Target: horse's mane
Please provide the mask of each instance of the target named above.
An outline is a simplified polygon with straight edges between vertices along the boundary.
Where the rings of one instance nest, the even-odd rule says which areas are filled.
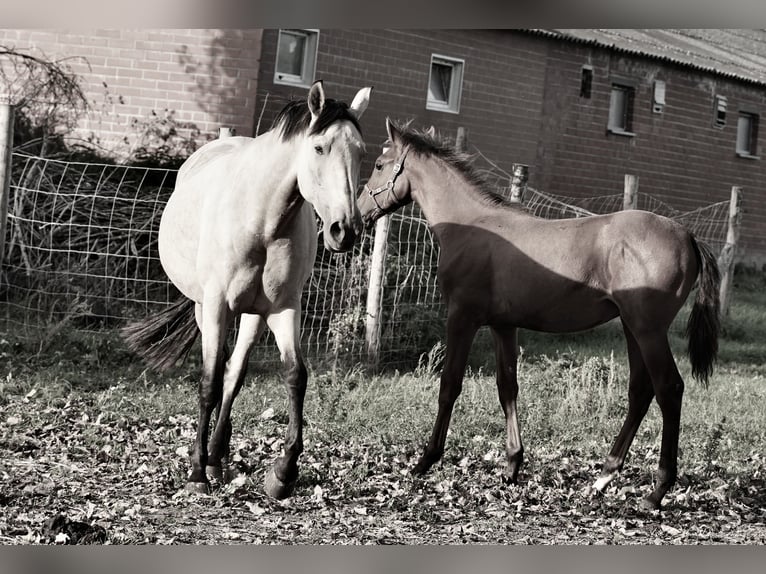
[[[510,207],[515,209],[524,208],[519,204],[510,202],[507,198],[501,195],[490,185],[482,174],[476,170],[473,162],[474,156],[458,150],[452,142],[448,140],[425,131],[417,130],[411,127],[409,122],[402,123],[392,122],[399,132],[403,143],[409,146],[411,150],[417,154],[429,156],[435,156],[454,168],[479,192],[482,199],[494,206]]]
[[[273,120],[272,129],[279,129],[281,138],[286,141],[302,133],[308,128],[311,118],[311,114],[306,99],[289,101]],[[356,117],[350,110],[347,103],[326,97],[324,107],[312,129],[309,135],[320,133],[332,124],[338,121],[349,120],[361,134],[361,127]]]

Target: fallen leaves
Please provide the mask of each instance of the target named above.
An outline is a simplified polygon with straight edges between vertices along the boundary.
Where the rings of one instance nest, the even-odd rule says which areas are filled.
[[[285,427],[279,409],[261,404],[244,425],[235,425],[231,460],[234,479],[224,485],[216,484],[208,496],[184,490],[195,423],[190,414],[147,407],[149,399],[174,403],[182,390],[170,388],[167,396],[148,397],[127,385],[115,385],[101,391],[71,392],[52,400],[36,387],[7,398],[0,424],[0,475],[2,479],[0,541],[20,544],[127,543],[299,543],[414,544],[418,543],[583,544],[683,544],[727,542],[766,543],[765,459],[755,452],[750,459],[753,470],[747,475],[730,475],[724,468],[687,467],[661,513],[639,511],[638,500],[651,489],[652,476],[644,470],[655,465],[656,452],[637,453],[623,472],[597,497],[582,494],[599,474],[601,461],[580,452],[548,452],[531,448],[518,485],[504,485],[502,440],[475,435],[452,447],[426,477],[413,477],[410,473],[421,447],[406,441],[367,442],[364,436],[338,436],[330,429],[309,426],[294,498],[278,502],[263,495],[262,478],[282,449]]]

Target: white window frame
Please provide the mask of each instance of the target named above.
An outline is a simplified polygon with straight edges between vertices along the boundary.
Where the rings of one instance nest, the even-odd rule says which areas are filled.
[[[457,114],[459,113],[462,94],[462,90],[465,67],[465,61],[462,59],[446,56],[439,54],[432,54],[429,66],[429,75],[428,79],[426,109]],[[450,66],[452,70],[450,78],[449,97],[448,101],[439,100],[432,98],[430,93],[431,79],[435,62],[437,64]]]
[[[275,59],[274,78],[274,83],[284,85],[306,87],[310,87],[314,80],[316,70],[319,30],[315,29],[280,29],[277,38],[277,47]],[[297,75],[285,73],[278,70],[279,60],[279,51],[283,33],[298,36],[304,36],[305,40],[301,66],[301,74]]]
[[[752,159],[758,159],[757,152],[757,146],[759,126],[760,121],[759,114],[748,111],[740,111],[738,115],[736,143],[736,154],[740,157]],[[747,124],[747,133],[743,133],[743,126]]]
[[[636,86],[628,81],[612,80],[610,88],[610,97],[608,121],[607,128],[610,133],[631,137],[636,135],[633,131],[633,117],[635,105]],[[615,99],[616,91],[622,94],[619,100]],[[620,105],[619,111],[615,106]]]

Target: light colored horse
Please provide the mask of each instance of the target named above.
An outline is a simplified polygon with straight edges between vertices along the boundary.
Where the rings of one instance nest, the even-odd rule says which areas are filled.
[[[362,226],[355,200],[364,145],[358,121],[369,102],[371,88],[362,88],[349,105],[325,97],[321,81],[313,84],[306,100],[290,102],[278,115],[271,130],[255,138],[233,137],[210,142],[191,155],[179,170],[176,186],[162,215],[159,233],[159,252],[164,271],[186,298],[161,314],[125,328],[129,345],[159,369],[172,364],[187,353],[199,329],[202,334],[203,371],[199,386],[199,413],[187,489],[205,492],[209,487],[207,473],[220,478],[228,462],[231,406],[242,385],[250,351],[268,325],[275,337],[285,369],[289,401],[289,419],[283,453],[265,478],[265,491],[276,499],[289,496],[298,474],[297,460],[302,450],[302,416],[307,374],[300,346],[301,294],[315,262],[317,247],[317,227],[314,208],[323,222],[324,246],[335,252],[350,250]],[[227,362],[225,343],[227,330],[237,316],[241,316],[236,344]],[[208,429],[213,409],[219,409],[215,427],[208,445]]]
[[[421,208],[439,244],[438,280],[448,308],[445,358],[438,403],[438,413],[431,437],[413,473],[424,473],[442,456],[453,407],[460,393],[469,350],[478,328],[489,325],[496,343],[498,393],[506,419],[506,470],[509,480],[515,482],[524,456],[516,409],[517,393],[517,329],[522,328],[546,332],[570,332],[588,329],[620,316],[627,343],[630,372],[627,416],[593,488],[601,492],[623,466],[629,447],[654,397],[662,411],[663,425],[657,485],[642,504],[655,510],[676,478],[681,405],[684,383],[678,371],[668,341],[668,329],[697,281],[698,287],[687,326],[692,374],[706,383],[716,358],[719,327],[719,271],[710,249],[679,224],[661,216],[638,210],[566,220],[539,219],[490,191],[464,155],[427,132],[421,133],[386,122],[389,138],[358,201],[362,217],[369,222],[414,200]]]

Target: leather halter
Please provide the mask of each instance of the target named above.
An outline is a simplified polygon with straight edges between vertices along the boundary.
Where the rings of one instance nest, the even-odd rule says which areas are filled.
[[[393,164],[391,176],[384,185],[374,189],[365,184],[364,188],[373,200],[378,209],[384,212],[391,211],[399,207],[401,201],[394,192],[395,182],[397,178],[401,173],[403,169],[403,163],[410,149],[408,145],[403,151],[397,161]],[[384,192],[388,192],[394,200],[388,208],[384,208],[378,203],[377,196]]]

